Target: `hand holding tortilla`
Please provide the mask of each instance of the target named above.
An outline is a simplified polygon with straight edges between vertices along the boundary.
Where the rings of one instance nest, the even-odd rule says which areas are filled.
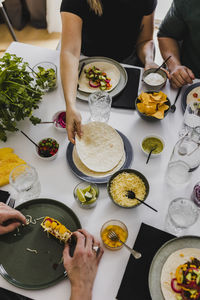
[[[200,249],[192,248],[185,248],[176,251],[169,256],[163,266],[161,274],[161,289],[165,300],[185,300],[194,299],[199,300],[200,298]]]
[[[98,62],[93,62],[84,66],[83,72],[82,72],[78,82],[79,86],[79,90],[87,93],[91,93],[96,91],[99,90],[105,90],[109,92],[110,91],[116,87],[120,79],[120,72],[116,66],[110,63],[97,61]]]
[[[76,133],[80,138],[82,134],[81,115],[77,109],[73,107],[74,108],[68,108],[66,111],[66,127],[68,135],[68,138],[74,145],[75,141],[75,137]]]

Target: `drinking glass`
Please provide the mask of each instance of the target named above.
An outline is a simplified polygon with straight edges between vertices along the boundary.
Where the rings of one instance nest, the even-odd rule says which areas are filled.
[[[197,221],[199,214],[198,208],[196,206],[190,199],[184,198],[176,198],[170,202],[168,209],[168,211],[165,223],[165,227],[167,231],[178,236],[180,236],[183,232],[185,230],[191,226]]]
[[[88,99],[90,112],[91,114],[91,121],[108,122],[110,116],[110,112],[111,108],[112,98],[107,92],[103,91],[96,91],[98,92],[91,93]]]
[[[190,180],[191,172],[194,171],[200,164],[200,126],[193,128],[182,137],[178,140],[173,149],[173,151],[171,155],[167,170],[167,178],[170,183],[185,183]]]
[[[189,165],[185,162],[181,160],[176,160],[178,161],[170,161],[168,164],[167,171],[166,176],[167,174],[167,179],[170,184],[175,184],[173,185],[179,184],[183,184],[188,182],[191,176],[190,169]]]
[[[180,138],[181,137],[185,135],[187,133],[191,132],[192,129],[196,127],[200,126],[200,105],[199,101],[194,101],[194,102],[187,104],[186,109],[184,115],[183,122],[183,126],[179,133]]]
[[[19,203],[25,201],[23,200],[28,200],[36,198],[39,196],[41,189],[39,180],[38,175],[35,168],[27,164],[23,164],[16,167],[12,170],[10,174],[9,179],[11,186],[15,189],[18,194],[17,198],[18,202]]]

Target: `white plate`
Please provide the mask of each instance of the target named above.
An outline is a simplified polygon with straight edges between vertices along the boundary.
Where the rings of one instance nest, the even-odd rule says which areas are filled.
[[[79,71],[83,63],[88,64],[94,62],[108,62],[113,64],[117,67],[120,72],[120,79],[118,83],[114,89],[109,92],[109,95],[110,93],[111,97],[115,97],[117,95],[124,89],[126,85],[128,80],[128,76],[126,71],[124,67],[122,66],[116,61],[112,59],[104,57],[94,56],[95,57],[85,58],[79,61]],[[77,90],[77,98],[81,100],[88,101],[88,97],[90,93],[82,92],[84,91]]]

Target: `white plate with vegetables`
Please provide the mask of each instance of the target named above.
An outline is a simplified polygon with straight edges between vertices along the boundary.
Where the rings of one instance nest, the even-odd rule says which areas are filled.
[[[125,87],[127,83],[128,77],[127,73],[124,67],[122,66],[116,61],[112,59],[104,57],[92,57],[88,58],[85,58],[79,61],[79,73],[83,64],[85,65],[82,70],[79,78],[77,94],[77,98],[83,100],[88,101],[89,94],[98,90],[102,90],[107,92],[113,97],[119,94]]]

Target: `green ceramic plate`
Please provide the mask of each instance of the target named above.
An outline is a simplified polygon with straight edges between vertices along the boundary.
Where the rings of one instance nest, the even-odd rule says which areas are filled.
[[[24,227],[20,227],[19,232],[16,231],[0,237],[0,274],[8,281],[15,286],[26,289],[40,289],[48,287],[55,284],[61,280],[67,275],[62,263],[61,262],[64,245],[51,235],[47,236],[40,225],[43,219],[37,221],[36,225],[31,224]],[[68,207],[60,202],[50,199],[35,199],[24,203],[16,208],[25,215],[30,215],[34,218],[38,218],[48,216],[55,218],[72,231],[82,227],[79,220],[72,210]],[[29,251],[27,249],[37,250],[37,254]]]

